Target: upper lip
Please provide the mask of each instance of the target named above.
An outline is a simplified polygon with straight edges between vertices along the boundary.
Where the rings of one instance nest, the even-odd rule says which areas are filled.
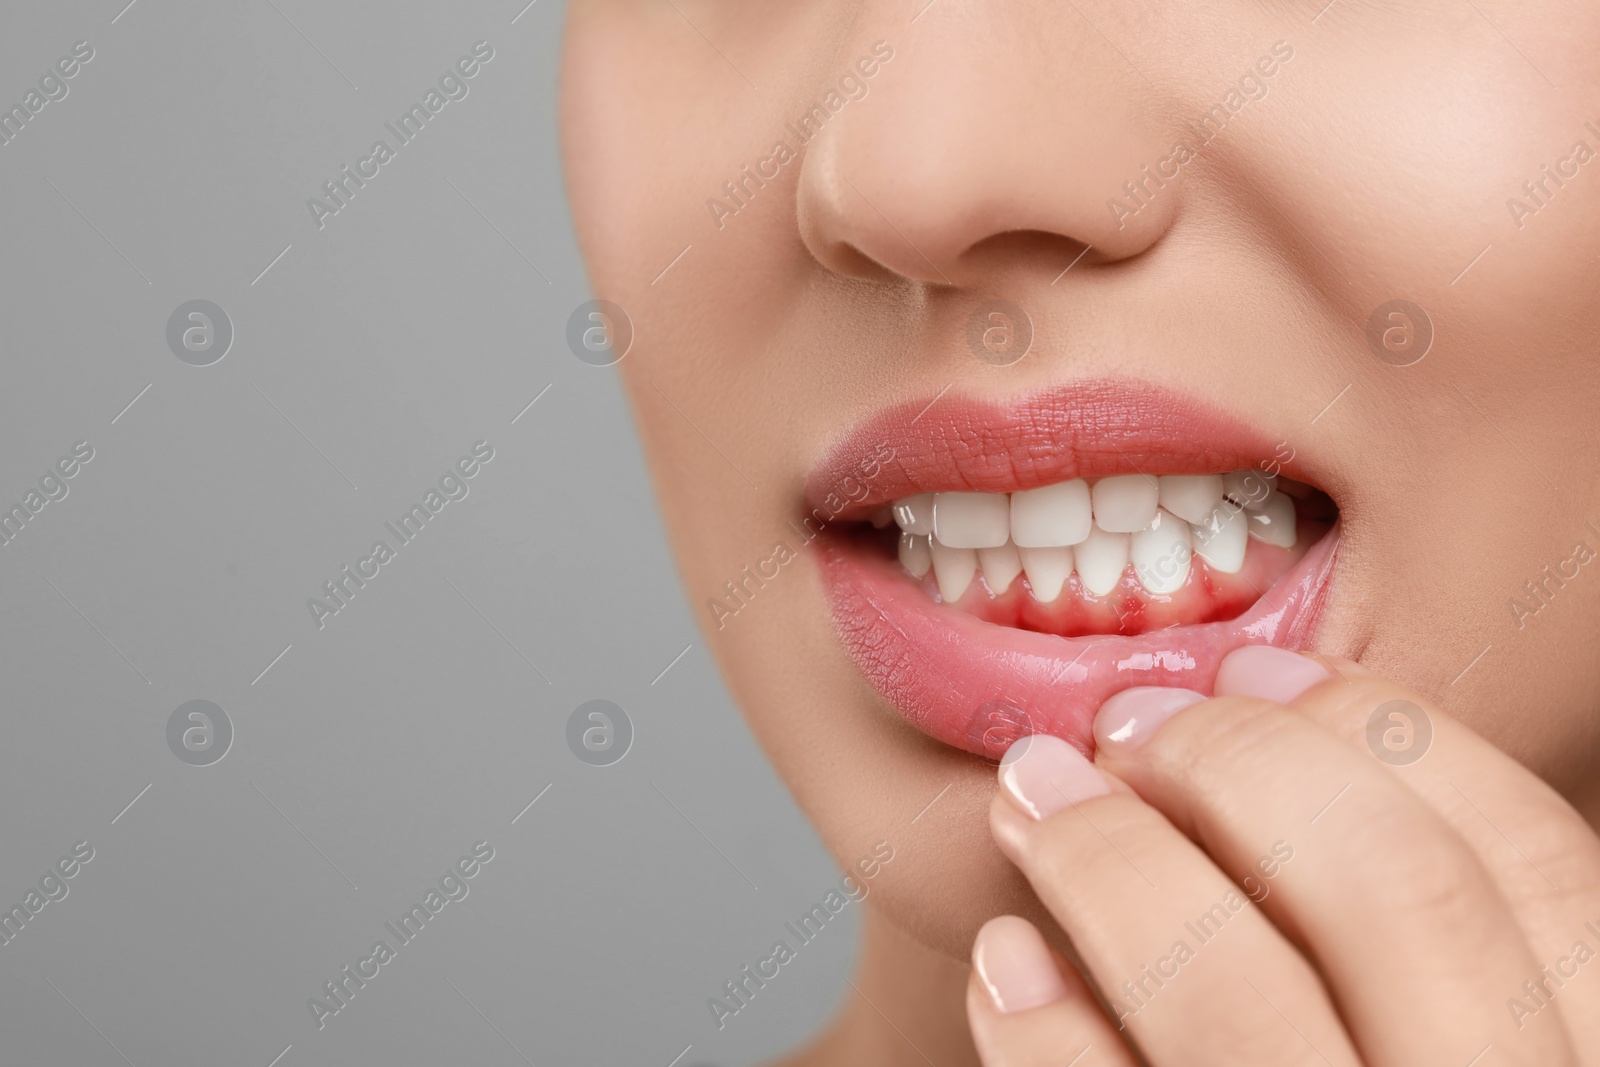
[[[955,491],[1014,492],[1075,478],[1137,473],[1160,474],[1217,473],[1272,464],[1273,472],[1311,482],[1295,458],[1292,442],[1277,440],[1193,398],[1153,384],[1090,379],[1053,387],[1016,400],[998,401],[951,395],[893,406],[853,426],[814,467],[806,481],[807,508],[826,507],[842,520],[860,519],[880,504],[924,492]]]

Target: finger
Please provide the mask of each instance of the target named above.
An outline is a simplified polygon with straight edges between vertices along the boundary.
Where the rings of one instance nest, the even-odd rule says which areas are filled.
[[[1467,1063],[1492,1046],[1501,1062],[1549,1065],[1576,1063],[1559,1015],[1550,1011],[1518,1025],[1504,1009],[1505,997],[1539,968],[1504,897],[1471,848],[1444,820],[1381,765],[1303,715],[1265,700],[1233,696],[1209,700],[1163,718],[1156,695],[1136,689],[1119,694],[1101,708],[1095,724],[1101,764],[1129,784],[1255,894],[1274,923],[1306,951],[1327,981],[1361,1052],[1373,1064]]]
[[[975,940],[967,999],[969,1024],[984,1067],[1137,1067],[1131,1053],[1080,975],[1056,958],[1035,928],[1026,919],[1003,915],[986,923]]]
[[[1310,657],[1264,646],[1229,654],[1217,679],[1217,694],[1258,695],[1285,702],[1377,760],[1430,806],[1471,846],[1510,906],[1539,967],[1506,992],[1503,1011],[1521,1024],[1553,1006],[1565,1018],[1577,1048],[1591,1050],[1592,1062],[1600,1062],[1600,969],[1583,966],[1600,946],[1600,839],[1568,802],[1540,778],[1417,694],[1349,662],[1328,657]]]
[[[1019,868],[1062,929],[1117,1019],[1149,1062],[1156,1065],[1303,1065],[1346,1067],[1360,1062],[1317,975],[1308,963],[1212,862],[1155,810],[1128,791],[1113,792],[1095,767],[1063,740],[1041,735],[1016,743],[1001,764],[1001,788],[991,806],[991,828],[1001,849]]]

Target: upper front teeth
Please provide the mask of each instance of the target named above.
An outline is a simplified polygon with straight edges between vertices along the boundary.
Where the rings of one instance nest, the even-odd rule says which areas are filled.
[[[1088,537],[1092,523],[1091,495],[1086,482],[1080,479],[1010,494],[1010,531],[1013,542],[1020,547],[1031,548],[1070,546],[1081,542]]]
[[[1158,507],[1159,485],[1156,479],[1137,474],[1102,478],[1096,482],[1091,491],[1095,524],[1105,531],[1115,533],[1131,533],[1142,530],[1155,521]]]
[[[1008,495],[974,492],[946,492],[933,495],[933,533],[937,540],[950,547],[975,549],[998,547],[1005,544],[1010,536],[1009,505]]]
[[[935,494],[924,493],[897,501],[893,507],[893,518],[903,532],[916,535],[924,536],[933,534],[933,505]]]
[[[1204,523],[1224,497],[1224,479],[1217,475],[1167,475],[1160,478],[1159,499],[1161,508],[1192,524]]]
[[[1276,490],[1277,480],[1276,476],[1255,470],[1232,471],[1222,476],[1224,494],[1240,506],[1251,511],[1259,510],[1264,503]]]
[[[1220,574],[1240,571],[1249,538],[1288,549],[1296,542],[1295,500],[1276,490],[1276,477],[1247,469],[1219,475],[1119,475],[1088,482],[1078,479],[1010,494],[959,491],[920,494],[893,502],[893,517],[901,532],[899,558],[908,571],[920,579],[931,568],[943,600],[959,600],[980,569],[992,594],[1001,595],[1024,572],[1036,601],[1054,601],[1075,567],[1085,591],[1100,597],[1116,588],[1130,562],[1143,589],[1154,594],[1173,594],[1186,583],[1194,553]]]

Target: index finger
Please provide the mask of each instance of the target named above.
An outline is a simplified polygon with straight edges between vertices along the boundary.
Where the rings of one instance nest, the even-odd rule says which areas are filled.
[[[1571,804],[1543,780],[1419,694],[1342,658],[1302,655],[1263,646],[1229,656],[1217,678],[1217,694],[1278,698],[1380,762],[1432,808],[1471,846],[1508,903],[1540,966],[1525,978],[1531,987],[1507,990],[1506,1010],[1522,1024],[1557,999],[1579,1049],[1600,1050],[1600,972],[1592,975],[1578,968],[1600,943],[1600,840]],[[1282,687],[1303,688],[1297,696]]]
[[[1248,890],[1278,927],[1314,961],[1369,1063],[1466,1062],[1490,1044],[1519,1063],[1575,1063],[1559,1013],[1545,1013],[1523,1025],[1500,1010],[1506,996],[1539,967],[1507,903],[1468,844],[1416,795],[1364,752],[1359,752],[1303,714],[1260,698],[1222,695],[1165,715],[1172,704],[1157,691],[1133,689],[1111,698],[1095,719],[1099,762],[1165,815]],[[1275,863],[1265,857],[1272,841],[1290,846]]]

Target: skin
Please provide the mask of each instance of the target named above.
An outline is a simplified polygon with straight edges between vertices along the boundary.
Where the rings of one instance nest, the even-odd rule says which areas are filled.
[[[597,295],[628,309],[636,339],[619,369],[638,423],[686,590],[750,726],[843,868],[887,839],[897,856],[872,887],[862,974],[838,1024],[791,1062],[925,1063],[914,1042],[949,1064],[979,1061],[961,1019],[972,997],[967,959],[983,923],[1006,912],[1027,916],[1062,950],[1075,923],[1098,921],[1137,944],[1141,931],[1105,897],[1103,915],[1062,909],[1072,846],[1042,861],[998,818],[994,766],[928,740],[903,722],[857,673],[836,639],[813,561],[805,553],[720,628],[706,603],[801,516],[804,476],[847,428],[884,407],[952,394],[1006,399],[1077,378],[1120,378],[1174,385],[1292,445],[1306,474],[1339,504],[1345,538],[1316,649],[1358,664],[1503,756],[1464,761],[1456,784],[1509,797],[1540,779],[1593,824],[1600,813],[1599,584],[1584,572],[1519,619],[1510,602],[1582,541],[1600,550],[1600,436],[1590,433],[1600,382],[1592,349],[1600,315],[1600,158],[1536,205],[1522,190],[1600,125],[1600,8],[1570,0],[1389,3],[1165,5],[1104,0],[902,3],[735,4],[708,0],[572,0],[563,67],[562,132],[574,218]],[[1106,204],[1281,41],[1294,49],[1251,102],[1145,206],[1118,221]],[[717,218],[706,203],[791,135],[785,129],[882,40],[895,54],[739,212]],[[1036,337],[1027,359],[1001,368],[973,358],[964,337],[969,313],[994,294],[1026,309]],[[1397,298],[1422,306],[1435,336],[1424,359],[1403,368],[1376,356],[1365,335],[1375,308]],[[1191,830],[1218,798],[1158,790],[1159,778],[1119,764],[1109,772],[1179,831]],[[1481,869],[1505,859],[1479,852],[1546,831],[1544,815],[1484,810],[1507,838],[1466,844]],[[1227,860],[1179,833],[1165,843],[1227,875]],[[1292,778],[1297,811],[1323,805],[1320,779]],[[1182,1006],[1192,1019],[1231,1018],[1240,1001]],[[1460,827],[1423,820],[1428,842],[1460,840]],[[1307,921],[1262,907],[1266,934]],[[1472,915],[1512,926],[1502,899]],[[1415,986],[1394,994],[1409,1006],[1441,992]],[[1366,1054],[1374,1029],[1344,1035]]]

